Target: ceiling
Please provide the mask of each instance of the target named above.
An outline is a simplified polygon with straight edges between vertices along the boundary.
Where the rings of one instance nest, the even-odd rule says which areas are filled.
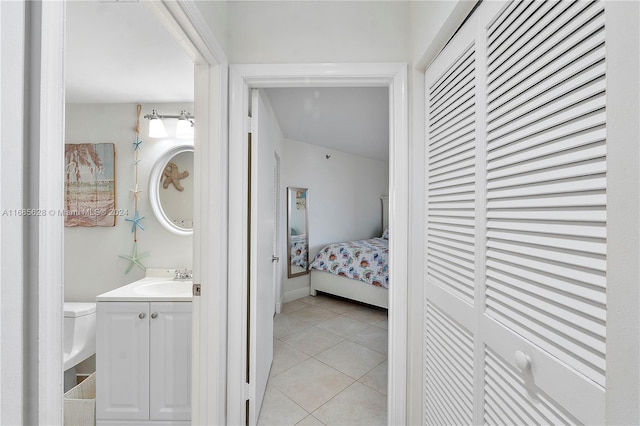
[[[179,44],[168,32],[159,20],[143,2],[114,2],[102,0],[67,1],[66,44],[65,58],[66,100],[71,103],[185,102],[192,102],[194,89],[194,64]]]
[[[70,103],[130,103],[193,102],[194,82],[193,63],[179,44],[168,32],[159,20],[143,2],[130,2],[106,0],[67,1],[67,27],[65,61],[66,71],[66,101]],[[325,147],[366,157],[387,161],[389,128],[388,88],[283,88],[266,90],[284,136],[289,139]]]
[[[278,120],[282,132],[285,138],[379,160],[387,161],[389,150],[389,103],[388,87],[359,87],[357,88],[281,88],[265,90]]]

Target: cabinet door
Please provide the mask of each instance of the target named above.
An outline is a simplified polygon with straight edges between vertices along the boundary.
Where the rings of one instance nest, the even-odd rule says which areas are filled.
[[[191,331],[192,311],[190,302],[151,302],[150,309],[150,420],[190,420],[191,408]]]
[[[149,370],[148,366],[149,352],[149,303],[121,302],[98,302],[97,307],[97,338],[96,347],[97,351],[96,362],[97,371],[96,390],[97,418],[103,420],[113,420],[118,419],[137,420],[148,419],[149,411]]]

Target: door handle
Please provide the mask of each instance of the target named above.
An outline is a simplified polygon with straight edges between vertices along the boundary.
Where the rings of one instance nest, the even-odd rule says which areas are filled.
[[[279,262],[279,258],[278,256],[272,255],[272,263],[275,262]]]

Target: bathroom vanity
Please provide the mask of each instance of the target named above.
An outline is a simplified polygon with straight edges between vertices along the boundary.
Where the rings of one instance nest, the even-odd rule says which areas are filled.
[[[191,411],[191,281],[174,281],[170,270],[149,270],[148,277],[101,295],[97,297],[96,386],[96,420],[98,425],[170,425],[190,425]]]

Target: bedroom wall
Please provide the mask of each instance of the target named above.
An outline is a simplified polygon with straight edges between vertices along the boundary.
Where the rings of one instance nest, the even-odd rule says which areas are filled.
[[[285,201],[282,215],[285,224],[281,229],[281,259],[287,259],[286,228],[286,188],[290,186],[308,188],[309,244],[310,262],[321,248],[330,243],[342,241],[370,238],[381,234],[381,207],[380,196],[388,194],[388,162],[366,158],[297,141],[284,139],[281,160],[281,197]],[[280,262],[283,279],[283,296],[285,302],[309,295],[310,275],[288,279],[286,262]],[[325,155],[331,156],[328,160]]]
[[[131,253],[132,247],[131,222],[125,222],[124,217],[116,217],[116,227],[65,227],[64,234],[65,249],[64,280],[65,301],[94,301],[97,295],[144,277],[144,272],[135,266],[126,274],[127,261],[117,256]],[[66,104],[65,141],[69,143],[116,143],[116,209],[129,209],[132,216],[133,202],[129,189],[134,186],[134,153],[132,143],[135,139],[136,104]],[[192,268],[192,237],[178,236],[169,232],[155,219],[148,200],[148,184],[149,174],[154,163],[167,149],[185,141],[176,139],[152,139],[146,136],[148,132],[148,120],[141,118],[141,137],[143,141],[139,169],[139,187],[143,189],[138,209],[143,220],[144,231],[138,231],[138,253],[150,253],[141,262],[148,267]],[[193,104],[144,104],[141,117],[153,109],[170,114],[177,114],[182,109],[193,112]],[[175,134],[176,120],[164,120],[169,135]]]

